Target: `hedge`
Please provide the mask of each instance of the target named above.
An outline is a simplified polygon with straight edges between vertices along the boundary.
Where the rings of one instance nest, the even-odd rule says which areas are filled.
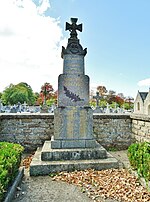
[[[21,155],[24,149],[21,145],[17,144],[10,143],[6,142],[0,142],[0,200],[1,202],[4,197],[4,195],[8,188],[11,184],[15,178],[18,172],[21,160]]]
[[[144,177],[144,179],[148,182],[150,179],[150,143],[148,142],[143,142],[141,143],[135,143],[130,145],[128,149],[128,157],[131,165],[137,172],[139,176],[140,177]]]

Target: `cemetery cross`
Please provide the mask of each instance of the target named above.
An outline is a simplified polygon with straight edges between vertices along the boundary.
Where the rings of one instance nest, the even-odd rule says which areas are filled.
[[[96,107],[100,106],[99,105],[99,101],[101,100],[102,96],[99,95],[99,92],[96,92],[96,96],[93,96],[93,99],[96,99]]]

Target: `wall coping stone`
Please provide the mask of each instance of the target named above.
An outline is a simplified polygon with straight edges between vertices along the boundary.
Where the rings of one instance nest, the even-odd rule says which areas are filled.
[[[52,113],[2,113],[4,114],[0,114],[0,119],[40,119],[38,118],[42,119],[46,119],[44,118],[48,119],[52,119],[54,118],[54,114]]]
[[[94,119],[100,119],[98,118],[107,119],[130,119],[130,114],[106,114],[98,113],[94,113],[93,116]]]
[[[130,118],[136,120],[146,121],[150,122],[150,116],[149,115],[137,114],[132,114],[131,113]]]
[[[44,118],[50,119],[54,118],[54,113],[1,113],[0,115],[0,119],[32,119],[30,118],[37,119],[46,119]],[[133,118],[129,115],[131,114],[111,114],[93,113],[93,118],[96,119],[102,118],[103,119],[128,119]],[[149,119],[150,121],[150,116]]]

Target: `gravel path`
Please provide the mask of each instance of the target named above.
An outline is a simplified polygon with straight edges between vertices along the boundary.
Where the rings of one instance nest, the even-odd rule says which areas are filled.
[[[15,202],[20,202],[18,201],[27,202],[74,202],[89,202],[91,201],[85,193],[82,193],[79,187],[72,185],[68,185],[68,184],[64,182],[60,182],[52,181],[52,178],[48,176],[42,176],[34,177],[30,177],[28,173],[29,173],[27,169],[25,172],[25,176],[19,189],[16,194],[16,198],[12,201]]]
[[[86,195],[87,194],[82,192],[81,188],[71,184],[67,184],[66,182],[61,182],[53,181],[51,177],[47,176],[43,176],[31,177],[29,175],[28,169],[25,169],[25,175],[21,184],[17,191],[15,199],[11,202],[21,202],[19,201],[26,202],[90,202],[95,201],[91,199]],[[127,156],[127,151],[119,151],[117,152],[109,152],[115,157],[121,162],[123,162],[128,167],[129,163]],[[116,200],[106,199],[108,200],[100,199],[99,200],[99,201],[104,202],[117,202]]]

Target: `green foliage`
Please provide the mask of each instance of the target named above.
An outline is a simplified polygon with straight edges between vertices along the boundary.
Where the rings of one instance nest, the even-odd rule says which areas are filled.
[[[7,105],[9,104],[14,105],[12,104],[17,104],[19,102],[23,104],[25,102],[29,104],[29,105],[34,104],[35,101],[35,97],[31,87],[26,83],[20,82],[22,83],[20,83],[16,85],[10,84],[10,86],[5,89],[2,95],[2,99],[3,103]]]
[[[140,177],[144,177],[146,181],[149,181],[150,179],[150,143],[146,142],[141,142],[143,143],[135,143],[131,145],[130,146],[128,149],[128,156],[130,163],[133,168],[137,170],[138,174]]]
[[[100,100],[99,105],[100,107],[105,108],[107,105],[107,101],[103,99],[104,100]]]
[[[51,107],[54,103],[55,105],[56,99],[52,98],[51,98],[47,100],[46,101],[47,106]]]
[[[129,109],[133,109],[134,108],[134,104],[132,103],[130,104],[126,102],[123,104],[124,109],[129,110]]]
[[[23,147],[21,145],[17,144],[10,143],[6,142],[0,142],[0,201],[2,201],[5,192],[11,183],[14,178],[15,178],[16,174],[18,171],[19,166],[21,161],[21,155],[23,151]]]
[[[90,105],[91,106],[97,107],[96,106],[96,102],[92,100],[91,99],[89,103]]]
[[[37,92],[34,93],[35,100],[37,100],[39,98],[40,94]]]
[[[130,107],[129,103],[124,103],[123,105],[124,109],[129,110],[130,108]]]
[[[115,108],[119,107],[119,104],[115,103],[117,102],[112,102],[110,105],[111,108]]]

